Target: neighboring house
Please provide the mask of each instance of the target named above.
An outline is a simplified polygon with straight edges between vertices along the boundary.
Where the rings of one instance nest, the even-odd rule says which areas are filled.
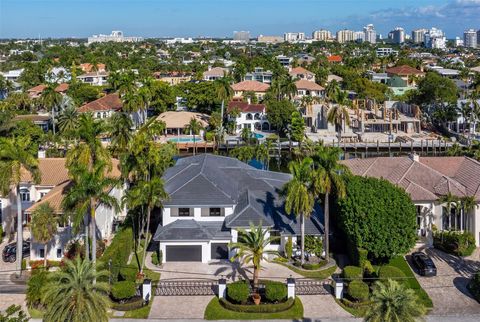
[[[327,57],[327,61],[330,63],[342,63],[343,59],[342,60],[342,56],[338,55],[332,55]]]
[[[104,71],[97,71],[93,72],[89,72],[79,76],[77,76],[77,79],[82,82],[85,83],[96,86],[102,86],[107,85],[107,81],[109,74],[108,72]]]
[[[276,56],[277,61],[284,67],[288,69],[293,61],[293,59],[294,58],[283,55],[280,55]]]
[[[432,231],[434,226],[439,230],[446,230],[469,231],[475,236],[476,246],[480,246],[480,163],[473,159],[465,157],[420,157],[416,154],[409,157],[386,157],[359,159],[353,159],[342,161],[356,175],[370,177],[383,178],[404,189],[410,196],[417,209],[417,223],[418,235],[425,238],[426,245],[432,245]],[[442,197],[450,193],[456,197],[474,196],[477,206],[467,212],[462,209],[456,209],[452,207],[451,214],[447,214],[446,205],[438,200]]]
[[[152,75],[158,80],[163,81],[173,86],[173,85],[177,85],[184,82],[188,82],[192,80],[192,76],[194,76],[190,73],[182,72],[156,72]]]
[[[238,110],[239,115],[235,117],[231,116],[229,118],[235,122],[235,131],[237,134],[240,133],[243,128],[248,128],[252,131],[266,131],[270,130],[270,125],[267,119],[266,110],[266,106],[263,104],[250,104],[249,102],[237,101],[231,101],[228,106],[228,112],[232,112],[234,110]]]
[[[4,72],[0,72],[0,76],[1,74],[6,80],[14,82],[18,81],[19,78],[22,74],[24,70],[23,68],[21,69],[12,70]]]
[[[311,82],[315,82],[315,74],[309,71],[302,67],[295,67],[297,68],[292,68],[289,72],[289,73],[294,79],[310,81]]]
[[[30,217],[41,204],[48,203],[54,210],[56,215],[60,216],[64,215],[62,207],[62,202],[64,197],[71,185],[70,179],[68,175],[68,171],[65,165],[66,159],[62,158],[45,158],[39,157],[39,168],[41,175],[41,180],[39,184],[33,184],[30,176],[26,172],[22,177],[21,189],[20,190],[25,221],[30,221]],[[48,260],[61,260],[65,252],[65,248],[69,241],[78,237],[74,235],[68,219],[64,223],[59,223],[58,232],[52,239],[48,245],[48,254],[45,253],[44,244],[38,243],[31,237],[30,260],[42,260],[46,255]],[[97,232],[98,238],[103,240],[111,238],[113,234],[117,224],[125,219],[126,213],[124,208],[118,213],[113,209],[99,204],[96,209]],[[119,161],[112,158],[112,170],[107,174],[117,178],[120,177]],[[117,199],[120,204],[125,189],[124,188],[114,188],[109,191],[109,194]],[[15,217],[17,212],[13,211]]]
[[[81,65],[80,63],[80,68],[83,72],[88,73],[94,71],[93,65],[89,63],[82,63]],[[106,65],[101,63],[98,63],[97,66],[96,71],[101,72],[105,72],[106,70]]]
[[[297,88],[297,97],[301,98],[305,96],[319,97],[323,97],[324,92],[324,88],[321,86],[312,81],[308,81],[303,79],[296,81],[295,84]]]
[[[218,79],[223,78],[228,72],[229,71],[225,68],[219,67],[215,67],[203,73],[203,79],[207,81],[214,81]]]
[[[232,89],[234,90],[234,97],[241,98],[243,98],[243,94],[246,92],[254,92],[258,99],[263,99],[266,93],[270,86],[270,85],[258,81],[252,80],[246,80],[232,85]]]
[[[255,67],[254,72],[247,72],[243,80],[246,81],[256,81],[267,84],[271,84],[273,77],[273,73],[270,71],[264,71],[264,69],[260,67]]]
[[[386,69],[386,72],[389,77],[398,76],[404,80],[408,86],[415,86],[417,82],[414,78],[420,78],[425,76],[425,73],[417,69],[407,65],[401,65],[403,66],[398,66]]]
[[[162,113],[158,116],[156,120],[164,122],[166,127],[164,132],[168,135],[189,135],[192,133],[185,133],[185,129],[193,117],[201,124],[202,128],[207,128],[210,116],[206,114],[199,113],[186,111],[168,111]],[[201,130],[199,136],[203,136],[203,130]]]
[[[339,76],[333,74],[329,74],[327,77],[327,81],[325,82],[329,83],[335,80],[337,83],[341,83],[343,82],[343,78]]]
[[[47,86],[43,84],[41,84],[29,89],[27,92],[30,98],[35,99],[35,98],[39,98]],[[62,94],[66,94],[67,91],[69,87],[69,84],[65,83],[60,83],[55,89],[55,91]]]
[[[179,159],[175,165],[164,173],[165,189],[171,198],[163,203],[162,222],[158,227],[153,239],[158,242],[165,262],[188,261],[206,263],[213,260],[226,260],[233,255],[233,251],[229,250],[228,243],[238,241],[239,228],[247,229],[252,225],[261,225],[270,233],[266,235],[280,236],[279,240],[269,245],[268,249],[283,251],[287,237],[292,237],[295,244],[300,234],[300,220],[294,216],[285,214],[284,201],[279,192],[283,185],[291,179],[290,174],[259,170],[233,158],[207,154]],[[316,209],[305,223],[306,235],[323,235],[323,218],[320,210]]]
[[[20,121],[27,120],[40,127],[44,132],[48,132],[50,128],[52,119],[50,115],[48,114],[44,115],[38,114],[27,114],[25,115],[18,115],[14,117],[13,121]]]

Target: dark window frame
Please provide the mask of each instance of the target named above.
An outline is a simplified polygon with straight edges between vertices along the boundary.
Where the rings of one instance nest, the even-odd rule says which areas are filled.
[[[190,217],[190,208],[178,208],[178,216],[181,217]]]
[[[215,208],[209,208],[209,216],[214,217],[221,217],[222,215],[222,213],[221,208],[217,207],[213,207]]]

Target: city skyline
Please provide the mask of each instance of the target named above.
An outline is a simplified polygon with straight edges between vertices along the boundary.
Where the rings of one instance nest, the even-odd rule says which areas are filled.
[[[106,34],[113,30],[123,30],[126,36],[157,37],[180,37],[184,36],[231,37],[234,30],[249,30],[253,38],[259,35],[282,35],[286,32],[297,31],[310,35],[313,30],[326,29],[334,33],[340,29],[362,30],[367,24],[374,24],[378,34],[385,36],[398,25],[408,33],[413,29],[436,27],[443,30],[450,39],[463,35],[463,31],[470,28],[479,29],[480,0],[406,0],[401,2],[389,0],[367,0],[363,1],[341,0],[334,3],[322,0],[306,0],[301,2],[292,0],[265,0],[258,2],[251,0],[211,0],[197,1],[193,0],[165,1],[138,0],[133,3],[123,0],[106,0],[99,3],[91,0],[71,0],[67,6],[60,0],[41,1],[35,0],[3,0],[0,6],[0,38],[72,37],[85,38],[94,34]],[[298,18],[297,11],[302,13],[302,19]]]

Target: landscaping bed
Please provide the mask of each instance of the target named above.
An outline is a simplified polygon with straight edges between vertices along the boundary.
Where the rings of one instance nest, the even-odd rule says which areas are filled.
[[[306,266],[311,269],[303,269],[305,268],[295,266],[287,262],[283,262],[283,261],[276,259],[272,262],[286,267],[298,274],[308,278],[320,279],[324,279],[330,277],[335,271],[337,267],[334,261],[332,259],[331,264],[327,264],[326,262],[317,269],[313,269],[316,267]]]
[[[443,231],[435,231],[433,237],[433,241],[434,247],[447,253],[452,254],[458,256],[470,256],[476,248],[475,243],[475,239],[473,235],[469,232]]]

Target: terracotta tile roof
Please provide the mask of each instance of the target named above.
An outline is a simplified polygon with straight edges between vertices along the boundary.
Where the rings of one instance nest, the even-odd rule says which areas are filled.
[[[315,74],[311,72],[302,67],[295,67],[290,70],[289,74],[293,76],[301,74],[308,75],[313,75]]]
[[[216,76],[223,77],[228,71],[227,69],[220,67],[215,67],[209,70],[204,72],[203,74],[204,78],[206,76]]]
[[[302,79],[295,82],[297,89],[304,89],[314,91],[320,91],[324,90],[324,88],[316,83],[314,82]]]
[[[351,169],[352,173],[357,175],[383,178],[395,184],[404,188],[410,195],[414,201],[435,200],[439,197],[450,193],[459,197],[468,196],[475,196],[478,201],[480,198],[480,163],[472,159],[465,157],[420,157],[418,163],[407,157],[383,157],[381,158],[355,159],[341,161]]]
[[[165,122],[167,128],[180,128],[182,129],[186,127],[192,118],[196,119],[201,123],[203,127],[207,127],[210,116],[205,114],[198,113],[186,111],[168,111],[160,114],[157,118],[157,120]]]
[[[261,92],[265,92],[271,87],[267,84],[252,80],[247,80],[232,85],[232,89],[235,91],[246,91]]]
[[[41,84],[27,90],[27,92],[30,94],[39,94],[43,92],[45,90],[46,86],[47,85]],[[69,84],[65,83],[60,83],[55,89],[56,92],[62,93],[67,91],[69,87]]]
[[[50,120],[51,118],[51,116],[47,115],[29,114],[25,114],[27,115],[18,115],[13,118],[13,121],[29,120],[33,122],[45,122]]]
[[[79,65],[82,70],[83,71],[87,73],[92,71],[93,65],[89,63],[84,63]],[[97,66],[98,71],[105,71],[106,69],[106,65],[101,63],[98,63]]]
[[[228,111],[230,111],[236,108],[243,112],[261,112],[265,111],[266,106],[263,104],[248,104],[248,102],[236,101],[231,101],[228,106]]]
[[[108,111],[112,110],[117,111],[122,108],[123,104],[117,93],[113,93],[102,97],[96,100],[86,104],[78,108],[78,111],[81,113],[89,112],[104,111]]]
[[[386,69],[386,72],[389,74],[397,75],[401,76],[416,75],[423,75],[425,74],[421,71],[417,69],[407,65],[401,65],[403,66],[398,66]]]
[[[342,56],[338,55],[332,55],[327,57],[328,62],[342,62]]]
[[[69,179],[68,171],[65,165],[67,159],[63,158],[39,158],[38,161],[38,167],[40,172],[41,178],[39,185],[44,186],[55,186]],[[28,171],[22,169],[21,178],[21,182],[32,182],[32,177]]]
[[[66,193],[71,185],[71,181],[68,180],[58,185],[51,190],[38,201],[24,211],[30,214],[34,212],[40,205],[47,203],[54,209],[55,214],[63,214],[62,204],[63,198]]]

